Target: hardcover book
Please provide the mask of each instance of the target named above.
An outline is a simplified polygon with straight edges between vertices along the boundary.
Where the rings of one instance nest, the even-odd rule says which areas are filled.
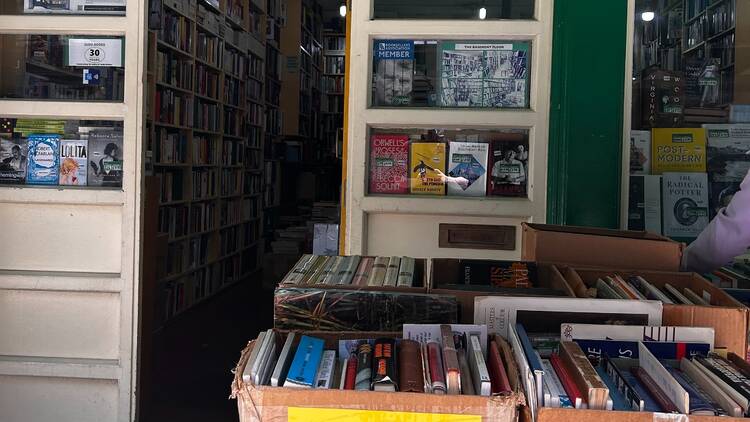
[[[585,354],[576,343],[568,342],[560,342],[560,358],[568,370],[572,379],[581,393],[586,399],[589,409],[605,410],[607,406],[607,402],[609,398],[609,390],[591,364],[588,360]]]
[[[284,383],[284,387],[312,388],[315,380],[320,362],[322,358],[324,343],[322,339],[302,335],[292,362],[288,372],[287,378]]]
[[[399,378],[399,391],[408,392],[413,392],[424,393],[424,381],[422,369],[422,362],[420,348],[420,344],[413,340],[404,339],[400,341],[399,353],[397,354],[399,361],[399,366],[398,370]]]
[[[58,135],[30,135],[28,138],[28,156],[27,183],[37,185],[57,185],[59,181],[59,156],[60,140]]]
[[[709,222],[708,188],[707,190],[708,179],[706,173],[666,173],[663,177],[663,231],[665,236],[681,238],[696,238]]]
[[[667,172],[706,172],[706,131],[702,128],[654,128],[652,132],[652,174],[661,174]]]
[[[27,139],[21,138],[0,138],[0,183],[17,184],[24,184],[26,181],[26,175],[28,164],[28,143]]]
[[[409,139],[407,135],[394,135],[380,134],[371,136],[369,170],[369,194],[409,194],[408,168],[409,154]]]
[[[630,175],[648,175],[651,171],[651,132],[642,130],[632,130],[630,134]]]
[[[89,135],[89,152],[88,185],[93,186],[121,187],[123,175],[123,158],[122,154],[123,142],[123,134],[122,130],[92,130]]]
[[[396,365],[396,343],[394,339],[390,338],[383,338],[375,341],[373,357],[373,364],[374,372],[372,376],[372,391],[389,391],[394,392],[399,390]]]
[[[537,268],[535,263],[529,262],[507,261],[477,260],[470,260],[460,260],[459,271],[456,278],[462,283],[468,285],[486,285],[505,288],[528,288],[533,287],[537,278]]]
[[[442,353],[447,393],[453,395],[457,395],[461,394],[461,376],[454,334],[450,325],[440,325],[442,348]]]
[[[60,147],[60,176],[59,185],[72,185],[83,186],[87,185],[88,140],[62,140]]]
[[[488,149],[488,144],[484,143],[450,142],[450,146],[448,170],[448,177],[446,178],[448,195],[459,196],[485,196],[486,191]]]
[[[411,144],[410,167],[411,171],[410,178],[410,190],[412,194],[422,194],[445,195],[445,185],[439,173],[445,173],[446,157],[446,143],[433,143],[417,142]]]
[[[488,188],[488,195],[493,196],[497,196],[520,197],[527,196],[527,183],[529,174],[528,145],[528,141],[519,141],[513,142],[509,141],[495,140],[489,144],[490,152],[489,151],[490,171]]]

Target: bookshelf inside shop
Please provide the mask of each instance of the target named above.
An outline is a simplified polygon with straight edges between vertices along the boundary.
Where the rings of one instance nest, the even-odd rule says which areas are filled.
[[[282,129],[283,114],[280,109],[281,79],[281,53],[280,48],[281,26],[283,19],[282,0],[267,0],[266,33],[266,61],[265,88],[266,96],[265,101],[266,113],[263,184],[264,191],[263,196],[264,216],[263,225],[264,239],[270,239],[273,235],[273,230],[278,220],[281,193],[280,184],[281,162],[278,154]]]
[[[158,231],[166,237],[166,250],[153,252],[165,256],[163,267],[157,269],[156,298],[156,328],[196,304],[208,299],[227,286],[246,279],[259,269],[263,205],[265,125],[265,3],[250,0],[228,1],[153,0],[150,4],[147,130],[147,152],[159,192],[158,203],[147,203],[147,207],[158,207]]]
[[[341,158],[343,143],[344,72],[345,50],[345,34],[332,31],[325,31],[323,35],[323,71],[322,83],[323,99],[321,105],[321,111],[323,118],[323,142],[322,147],[325,153]]]

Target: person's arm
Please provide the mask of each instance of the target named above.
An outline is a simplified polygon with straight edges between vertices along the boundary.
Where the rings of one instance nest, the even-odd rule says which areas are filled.
[[[741,184],[741,189],[736,193],[727,207],[719,211],[715,217],[692,244],[687,247],[684,253],[682,264],[688,270],[703,273],[708,273],[730,262],[733,258],[746,252],[750,244],[750,171]]]

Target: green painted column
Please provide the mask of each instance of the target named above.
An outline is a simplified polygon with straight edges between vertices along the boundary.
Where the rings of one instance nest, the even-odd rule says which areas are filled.
[[[554,10],[553,53],[549,145],[547,222],[553,224],[591,226],[619,228],[622,160],[622,139],[625,66],[627,34],[627,0],[556,0]]]

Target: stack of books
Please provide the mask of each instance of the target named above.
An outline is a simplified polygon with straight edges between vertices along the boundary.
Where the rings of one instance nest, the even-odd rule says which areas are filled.
[[[326,256],[305,254],[281,282],[281,286],[344,285],[381,287],[413,287],[421,283],[416,280],[415,273],[416,259],[409,257],[401,257],[397,256],[387,257],[335,256]]]

